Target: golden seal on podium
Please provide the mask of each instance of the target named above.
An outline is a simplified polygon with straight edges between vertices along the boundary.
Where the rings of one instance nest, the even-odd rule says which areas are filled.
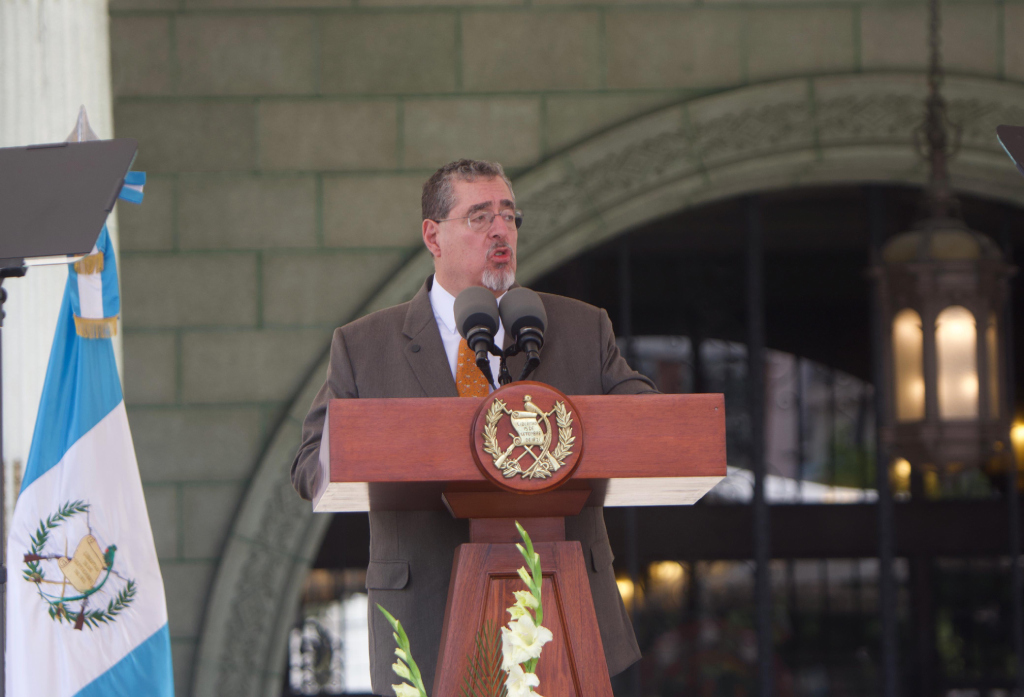
[[[582,447],[582,428],[574,408],[568,398],[557,390],[545,384],[533,382],[518,382],[501,388],[485,399],[474,420],[473,437],[474,452],[478,465],[486,477],[503,488],[524,493],[536,493],[553,489],[568,479],[578,463]]]

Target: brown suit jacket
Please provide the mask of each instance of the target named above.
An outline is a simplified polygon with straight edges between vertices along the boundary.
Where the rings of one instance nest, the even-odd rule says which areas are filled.
[[[319,449],[328,400],[338,398],[458,397],[429,298],[431,276],[412,300],[364,317],[334,331],[326,382],[317,395],[304,422],[302,444],[291,467],[292,482],[299,494],[309,500],[317,489]],[[379,602],[400,620],[410,636],[412,649],[427,686],[432,687],[454,550],[468,539],[468,523],[440,512],[373,512],[369,514],[371,541],[366,584],[369,594],[371,674],[374,693],[384,694],[397,679],[391,671],[394,646],[390,628],[374,605]],[[630,368],[617,350],[610,320],[605,310],[565,297],[541,294],[548,317],[541,364],[530,379],[550,384],[568,395],[655,392],[652,382]],[[641,657],[629,619],[618,592],[612,568],[613,559],[601,508],[587,508],[578,516],[565,519],[567,539],[580,541],[588,564],[589,579],[609,671],[616,675]],[[517,376],[525,358],[518,356],[509,360],[511,375]]]

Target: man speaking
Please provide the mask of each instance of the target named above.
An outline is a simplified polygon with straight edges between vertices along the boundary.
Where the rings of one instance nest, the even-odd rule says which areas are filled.
[[[338,398],[483,397],[490,388],[475,362],[475,355],[456,329],[454,298],[470,286],[484,286],[499,299],[515,284],[517,232],[521,219],[510,184],[500,164],[460,159],[441,168],[425,183],[422,196],[422,237],[434,260],[435,271],[411,301],[363,317],[334,331],[326,381],[317,395],[304,422],[302,444],[291,467],[292,483],[303,498],[312,499],[321,471],[318,460],[328,400]],[[366,579],[369,601],[371,675],[374,692],[383,695],[395,678],[391,672],[394,646],[390,627],[374,606],[379,602],[405,626],[426,686],[432,686],[455,547],[469,541],[468,521],[454,519],[446,512],[370,512],[370,559]],[[530,378],[548,384],[569,395],[630,394],[655,391],[652,382],[630,368],[617,350],[610,320],[604,310],[561,296],[541,294],[548,321],[544,336],[543,361]],[[601,508],[585,508],[579,516],[565,518],[566,539],[581,542],[609,673],[615,675],[639,659],[640,653],[615,582],[610,548]],[[505,343],[505,328],[500,326],[494,339],[499,347]],[[492,357],[492,374],[497,375],[497,358]]]

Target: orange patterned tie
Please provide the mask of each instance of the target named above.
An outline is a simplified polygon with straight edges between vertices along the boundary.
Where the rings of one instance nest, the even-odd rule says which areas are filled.
[[[465,339],[461,339],[459,346],[459,351],[456,372],[456,384],[460,397],[486,397],[489,393],[489,386],[484,376],[476,364],[476,354],[468,345]]]

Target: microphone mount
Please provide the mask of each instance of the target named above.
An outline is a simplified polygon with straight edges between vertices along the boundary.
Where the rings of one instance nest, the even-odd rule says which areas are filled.
[[[507,358],[521,354],[526,353],[526,361],[516,381],[527,380],[530,375],[541,363],[540,352],[543,346],[543,333],[535,327],[526,327],[519,332],[512,343],[501,355],[499,381],[503,385],[513,382],[507,366]]]
[[[547,318],[546,311],[539,295],[527,288],[515,288],[506,293],[499,307],[492,293],[481,287],[465,288],[456,299],[454,308],[458,330],[474,353],[476,365],[492,387],[496,388],[490,364],[490,354],[499,357],[499,384],[503,386],[511,383],[512,379],[507,363],[508,358],[522,353],[526,353],[526,359],[518,380],[523,382],[540,364]],[[495,345],[494,338],[501,323],[513,340],[509,348],[503,351]]]

